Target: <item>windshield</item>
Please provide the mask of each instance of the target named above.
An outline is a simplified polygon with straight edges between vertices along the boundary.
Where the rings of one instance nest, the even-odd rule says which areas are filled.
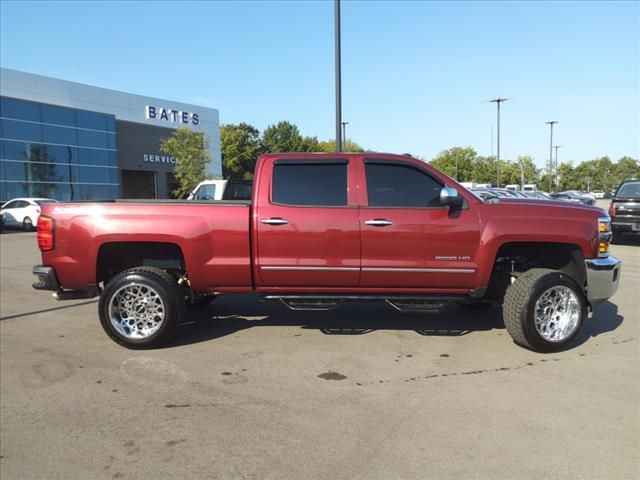
[[[633,197],[640,197],[640,181],[636,181],[638,182],[633,182],[624,184],[619,190],[616,195],[616,197],[630,198]]]

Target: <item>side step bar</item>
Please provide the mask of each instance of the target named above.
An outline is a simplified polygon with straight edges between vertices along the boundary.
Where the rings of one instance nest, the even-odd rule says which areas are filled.
[[[292,310],[299,311],[326,311],[335,310],[342,302],[367,301],[383,301],[398,311],[407,312],[431,312],[436,313],[442,311],[451,301],[463,302],[471,300],[466,296],[395,296],[373,295],[275,295],[269,294],[261,297],[262,300],[269,301],[279,301]]]

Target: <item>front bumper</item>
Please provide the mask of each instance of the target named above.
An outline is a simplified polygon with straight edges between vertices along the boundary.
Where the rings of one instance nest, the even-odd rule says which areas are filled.
[[[32,284],[32,288],[39,290],[46,290],[57,291],[61,290],[54,268],[41,265],[35,265],[33,268],[32,273],[38,277],[38,282]]]
[[[586,290],[587,298],[593,310],[598,305],[605,301],[616,293],[619,284],[621,268],[621,261],[612,255],[604,258],[586,259],[585,261],[587,276],[587,286]]]

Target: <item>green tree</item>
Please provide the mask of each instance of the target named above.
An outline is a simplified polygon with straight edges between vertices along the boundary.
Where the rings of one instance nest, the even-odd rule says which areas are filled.
[[[571,190],[577,189],[579,185],[579,182],[576,175],[576,172],[571,162],[563,162],[558,165],[558,181],[559,179],[558,191]],[[541,188],[543,187],[547,188],[548,183],[542,182]],[[548,181],[548,176],[549,175],[545,176],[545,180]]]
[[[473,181],[473,166],[477,159],[477,153],[472,147],[452,147],[442,152],[431,161],[430,164],[441,171],[460,182]]]
[[[274,125],[270,125],[263,133],[263,144],[265,152],[279,153],[303,151],[304,145],[302,137],[297,126],[287,121],[282,121]]]
[[[537,183],[539,179],[539,172],[532,157],[527,155],[520,156],[513,162],[506,162],[504,169],[504,180],[502,180],[504,184],[515,184],[520,185],[521,183],[526,184]],[[501,179],[503,177],[501,173]]]
[[[612,166],[612,189],[617,187],[621,181],[629,179],[640,179],[640,162],[636,159],[626,156],[619,159],[617,163]]]
[[[336,140],[328,140],[326,141],[319,141],[319,150],[316,151],[331,153],[336,151]],[[342,151],[347,152],[363,152],[365,151],[362,146],[348,139],[343,143]]]
[[[178,182],[179,186],[171,193],[179,199],[187,194],[200,182],[205,179],[206,173],[206,165],[211,159],[208,150],[208,142],[203,133],[193,131],[186,128],[178,128],[171,136],[163,140],[160,148],[163,153],[175,157],[176,161],[174,174]]]
[[[259,130],[252,126],[246,123],[241,123],[237,125],[233,124],[220,126],[220,135],[222,159],[222,169],[224,178],[236,180],[247,180],[252,179],[256,161],[262,152],[262,146]]]

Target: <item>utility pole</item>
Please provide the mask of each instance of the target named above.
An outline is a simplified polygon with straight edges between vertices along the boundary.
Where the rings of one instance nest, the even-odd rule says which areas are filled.
[[[497,162],[497,187],[500,187],[500,103],[510,100],[507,98],[503,98],[497,97],[489,101],[493,103],[496,103],[497,107],[497,158],[496,156]]]
[[[558,149],[562,147],[561,145],[556,145],[555,147],[554,145],[555,153],[555,188],[554,192],[557,193],[558,188],[559,184],[558,163]]]
[[[346,132],[346,125],[350,124],[348,123],[350,122],[343,121],[341,122],[342,126],[342,141],[343,147],[347,148],[346,147],[346,139],[347,141]]]
[[[341,43],[340,39],[341,35],[340,28],[340,0],[334,0],[334,24],[335,46],[335,68],[336,122],[336,152],[342,152],[341,123],[342,125],[341,116]]]
[[[552,170],[553,166],[553,128],[554,124],[560,123],[557,121],[547,121],[546,124],[550,125],[550,145],[549,168],[549,179],[548,183],[549,191],[550,193],[552,190],[552,180],[553,174]]]

